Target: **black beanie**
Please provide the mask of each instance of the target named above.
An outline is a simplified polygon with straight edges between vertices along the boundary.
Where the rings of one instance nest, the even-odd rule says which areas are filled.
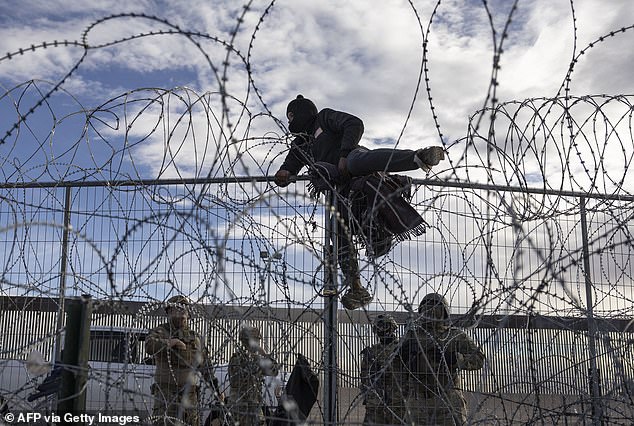
[[[315,117],[318,113],[317,107],[315,105],[311,100],[305,98],[300,94],[287,105],[287,117],[289,112],[293,113],[293,119],[289,124],[289,130],[293,133],[308,133]]]

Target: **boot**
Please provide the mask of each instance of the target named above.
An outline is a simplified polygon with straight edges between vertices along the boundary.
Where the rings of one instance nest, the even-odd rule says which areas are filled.
[[[372,297],[370,293],[363,287],[357,277],[346,293],[342,296],[341,301],[344,307],[349,310],[354,310],[364,306],[368,304],[372,301]]]

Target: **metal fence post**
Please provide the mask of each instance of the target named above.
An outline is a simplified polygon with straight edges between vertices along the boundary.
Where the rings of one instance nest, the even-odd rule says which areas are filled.
[[[57,314],[56,329],[56,333],[62,330],[64,322],[64,310],[66,283],[67,268],[68,250],[68,244],[70,229],[70,209],[72,190],[72,186],[66,186],[65,191],[64,218],[64,222],[61,251],[60,268],[59,293],[59,305]],[[58,336],[55,340],[54,347],[53,362],[60,360],[61,350],[61,340]]]
[[[91,295],[82,295],[80,299],[68,305],[68,316],[65,329],[65,336],[63,359],[63,368],[61,376],[61,383],[58,398],[58,413],[71,413],[80,415],[85,413],[86,399],[86,384],[88,377],[88,366],[90,346],[90,328],[92,309]]]
[[[325,340],[324,349],[324,385],[323,389],[324,423],[328,425],[335,425],[337,421],[337,371],[338,367],[337,360],[337,312],[338,306],[337,291],[337,256],[338,250],[337,237],[337,219],[336,214],[337,208],[336,191],[331,191],[326,194],[325,215],[325,234],[324,257],[325,264],[324,273],[324,336]]]
[[[592,403],[593,425],[598,426],[602,424],[602,413],[599,377],[599,370],[597,364],[597,355],[596,342],[598,329],[596,321],[593,314],[593,301],[592,294],[593,288],[590,270],[590,260],[586,210],[586,197],[580,197],[580,210],[582,233],[584,274],[587,309],[588,343],[588,347],[590,364],[590,381],[589,385],[592,398]]]

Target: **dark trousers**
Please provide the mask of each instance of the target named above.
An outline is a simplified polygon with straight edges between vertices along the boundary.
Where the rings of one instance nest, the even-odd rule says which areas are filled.
[[[364,147],[358,147],[348,154],[347,161],[348,170],[352,176],[362,176],[371,174],[375,172],[400,172],[404,171],[417,170],[419,167],[414,161],[416,151],[405,149],[395,149],[383,148],[370,150]]]
[[[347,232],[344,229],[343,224],[339,223],[337,225],[337,249],[338,247],[337,257],[339,265],[344,276],[344,285],[350,285],[354,279],[358,280],[359,274],[359,270],[357,252],[352,239],[352,235],[349,228]]]

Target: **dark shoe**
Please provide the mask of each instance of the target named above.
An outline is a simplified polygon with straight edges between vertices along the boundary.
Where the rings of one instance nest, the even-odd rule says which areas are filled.
[[[344,307],[349,310],[354,310],[359,308],[368,304],[372,301],[372,297],[368,291],[362,287],[360,288],[351,288],[345,293],[341,299],[341,301]]]
[[[428,172],[441,161],[445,159],[445,153],[443,148],[439,146],[433,146],[420,149],[415,153],[414,161],[423,171]]]

